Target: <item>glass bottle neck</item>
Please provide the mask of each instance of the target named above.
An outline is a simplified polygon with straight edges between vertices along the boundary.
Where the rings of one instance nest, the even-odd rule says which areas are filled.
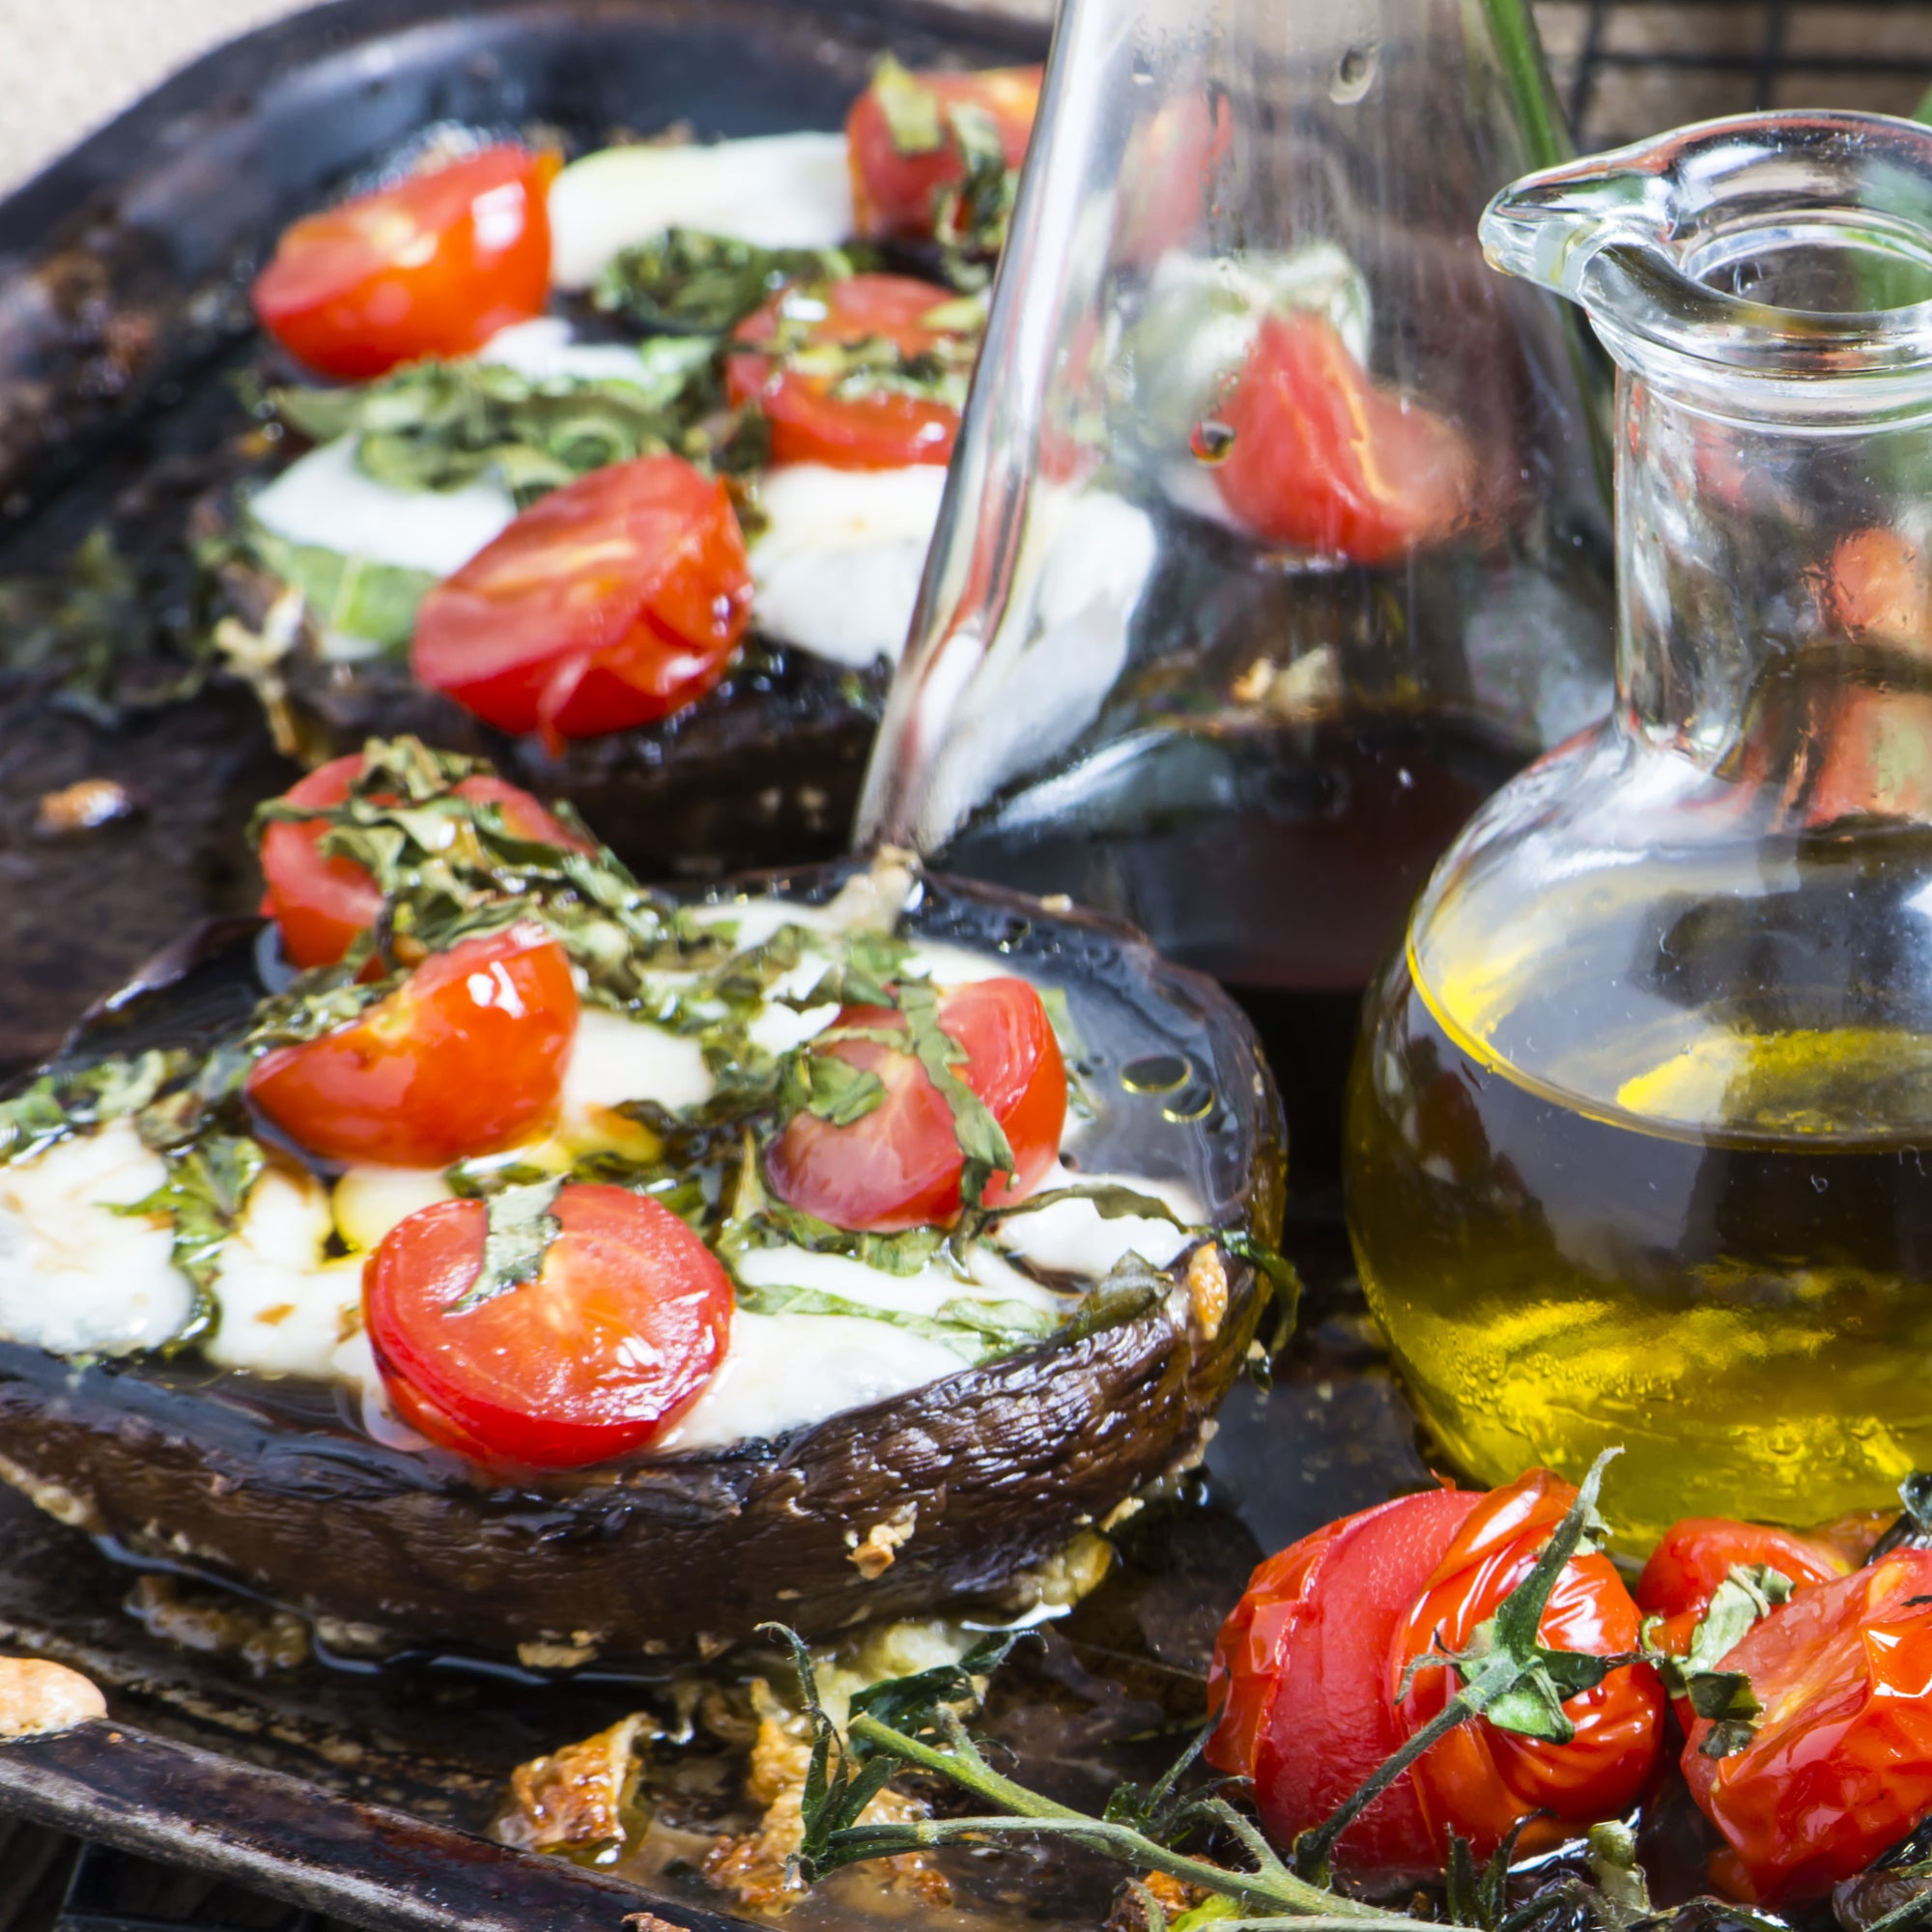
[[[1928,628],[1928,539],[1932,539],[1932,429],[1924,421],[1822,425],[1759,422],[1709,412],[1626,367],[1618,374],[1615,439],[1618,519],[1618,723],[1640,741],[1689,757],[1715,779],[1764,787],[1814,824],[1821,773],[1839,793],[1832,811],[1932,818],[1932,633]]]

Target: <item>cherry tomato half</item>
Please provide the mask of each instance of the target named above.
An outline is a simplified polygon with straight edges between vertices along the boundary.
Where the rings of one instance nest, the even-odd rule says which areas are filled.
[[[840,469],[872,469],[949,462],[958,430],[959,412],[950,403],[887,387],[852,394],[837,393],[838,378],[792,368],[774,355],[735,353],[726,359],[728,390],[733,403],[754,401],[769,422],[773,464],[814,462]],[[745,344],[768,343],[782,329],[799,346],[852,345],[882,339],[911,356],[958,340],[956,332],[931,327],[928,318],[957,298],[939,285],[894,274],[862,274],[814,288],[787,290],[739,327],[734,339]]]
[[[299,220],[283,233],[271,262],[255,281],[251,298],[262,325],[294,355],[322,374],[349,381],[366,380],[418,357],[467,355],[506,326],[541,315],[548,300],[551,247],[546,193],[557,157],[504,144]]]
[[[1239,522],[1268,541],[1374,565],[1394,561],[1412,549],[1441,542],[1462,525],[1476,477],[1472,452],[1459,430],[1419,401],[1375,382],[1353,356],[1328,318],[1306,309],[1264,319],[1241,374],[1218,413],[1235,438],[1212,473],[1224,501]]]
[[[559,1469],[607,1461],[643,1448],[696,1401],[725,1356],[734,1306],[730,1278],[696,1234],[662,1204],[614,1186],[573,1182],[561,1189],[551,1208],[562,1231],[549,1247],[536,1278],[461,1311],[457,1306],[476,1280],[484,1256],[488,1210],[477,1200],[442,1202],[406,1217],[384,1238],[365,1269],[364,1315],[370,1340],[397,1412],[431,1439],[488,1464]]]
[[[1209,1708],[1226,1696],[1205,1755],[1219,1770],[1252,1777],[1264,1826],[1273,1842],[1288,1848],[1299,1833],[1321,1823],[1405,1739],[1386,1690],[1387,1659],[1394,1634],[1451,1539],[1481,1499],[1474,1493],[1435,1491],[1404,1497],[1329,1524],[1260,1565],[1218,1637],[1208,1683]],[[1338,1867],[1365,1871],[1420,1871],[1435,1863],[1433,1842],[1408,1778],[1403,1778],[1375,1801],[1342,1836],[1335,1851]]]
[[[1730,1848],[1712,1861],[1712,1875],[1724,1889],[1744,1899],[1778,1906],[1817,1899],[1908,1833],[1932,1808],[1932,1551],[1900,1550],[1850,1575],[1807,1588],[1752,1629],[1723,1659],[1725,1668],[1745,1673],[1763,1711],[1744,1749],[1718,1759],[1702,1753],[1712,1725],[1700,1719],[1690,1732],[1681,1766],[1692,1796]]]
[[[772,1190],[791,1206],[845,1229],[884,1232],[947,1221],[960,1210],[963,1162],[951,1107],[914,1056],[877,1041],[845,1039],[818,1049],[880,1077],[886,1095],[872,1110],[841,1127],[805,1111],[794,1117],[767,1153]],[[972,982],[938,995],[939,1026],[967,1055],[955,1072],[1000,1122],[1015,1157],[1016,1177],[992,1179],[984,1193],[987,1206],[1020,1198],[1037,1186],[1057,1156],[1065,1114],[1066,1087],[1063,1057],[1039,993],[1023,979],[1001,978]],[[847,1008],[836,1025],[897,1031],[905,1024],[898,1013],[884,1008]]]
[[[307,1042],[271,1049],[252,1068],[245,1087],[251,1102],[304,1148],[327,1160],[430,1168],[513,1144],[540,1126],[555,1110],[575,1033],[579,1001],[568,957],[544,927],[526,923],[429,956],[396,988],[349,1024]]]
[[[379,889],[367,870],[346,856],[325,857],[320,848],[327,829],[322,822],[271,822],[263,835],[260,857],[267,886],[262,912],[278,923],[284,953],[294,965],[304,969],[336,963],[377,918],[382,904]],[[507,829],[522,839],[580,850],[590,850],[588,842],[559,820],[528,793],[493,775],[479,775],[459,781],[455,796],[498,807]],[[325,764],[304,777],[283,796],[289,804],[324,809],[342,804],[363,766],[362,754],[353,753]]]
[[[1017,168],[1024,158],[1041,89],[1043,68],[1034,67],[964,72],[930,71],[895,76],[896,85],[916,87],[929,99],[942,132],[937,147],[907,153],[898,146],[876,78],[848,110],[846,130],[857,231],[863,238],[931,238],[942,192],[964,180],[965,168],[957,134],[947,115],[959,107],[985,114],[996,128],[1009,168]]]
[[[541,498],[423,601],[411,648],[414,675],[491,724],[513,733],[541,732],[552,743],[624,729],[668,717],[717,683],[747,624],[753,586],[743,537],[724,486],[675,456],[647,456],[591,472]]]
[[[1634,1804],[1652,1775],[1661,1749],[1663,1690],[1648,1665],[1630,1665],[1612,1672],[1601,1685],[1564,1701],[1576,1737],[1560,1745],[1500,1730],[1480,1719],[1452,1731],[1427,1751],[1409,1774],[1439,1857],[1447,1858],[1451,1829],[1471,1842],[1475,1857],[1488,1857],[1520,1820],[1545,1812],[1518,1840],[1524,1852],[1562,1840],[1579,1826],[1616,1816]],[[1395,1698],[1410,1662],[1436,1649],[1465,1652],[1478,1628],[1526,1576],[1577,1493],[1575,1487],[1540,1468],[1487,1495],[1462,1525],[1398,1632],[1387,1661],[1389,1695]],[[1641,1620],[1610,1559],[1599,1553],[1573,1558],[1556,1580],[1538,1628],[1545,1647],[1589,1656],[1634,1651]],[[1397,1704],[1406,1736],[1439,1713],[1457,1686],[1448,1668],[1423,1668]]]

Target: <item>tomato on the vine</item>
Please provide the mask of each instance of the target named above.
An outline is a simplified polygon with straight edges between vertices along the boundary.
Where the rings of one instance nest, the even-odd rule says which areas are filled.
[[[1586,1824],[1618,1815],[1635,1801],[1652,1776],[1661,1749],[1663,1690],[1654,1670],[1641,1662],[1615,1669],[1598,1686],[1566,1699],[1562,1709],[1576,1729],[1571,1742],[1558,1744],[1506,1731],[1480,1720],[1451,1730],[1420,1758],[1409,1775],[1439,1857],[1447,1857],[1451,1830],[1467,1839],[1480,1859],[1495,1849],[1518,1823],[1540,1813],[1518,1839],[1524,1852],[1559,1840]],[[1478,1629],[1526,1577],[1577,1494],[1576,1487],[1539,1468],[1484,1497],[1462,1524],[1399,1630],[1388,1656],[1387,1686],[1406,1736],[1435,1718],[1459,1685],[1447,1666],[1417,1669],[1405,1694],[1400,1689],[1412,1662],[1435,1651],[1465,1653]],[[1599,1657],[1636,1650],[1641,1619],[1610,1558],[1597,1553],[1573,1557],[1558,1577],[1538,1626],[1547,1648]]]
[[[364,867],[345,856],[325,857],[321,848],[327,827],[320,821],[271,821],[263,834],[259,853],[267,886],[261,912],[279,925],[284,953],[295,966],[303,969],[335,964],[378,917],[383,899],[374,879]],[[519,838],[579,850],[591,850],[589,843],[526,792],[493,775],[477,775],[461,781],[454,789],[458,798],[497,807],[507,830]],[[326,763],[300,780],[283,795],[285,803],[306,808],[331,808],[343,803],[363,767],[363,755],[353,753]]]
[[[1723,1669],[1745,1674],[1762,1710],[1742,1748],[1718,1757],[1705,1754],[1712,1723],[1698,1719],[1690,1729],[1681,1765],[1693,1798],[1726,1842],[1727,1850],[1712,1860],[1712,1875],[1727,1892],[1768,1906],[1801,1904],[1821,1897],[1910,1833],[1932,1809],[1932,1552],[1906,1548],[1843,1577],[1810,1586],[1753,1627],[1722,1660]]]
[[[555,1112],[575,1033],[580,1003],[569,958],[544,926],[527,922],[430,955],[398,985],[353,1020],[311,1040],[271,1049],[250,1069],[245,1088],[251,1103],[300,1145],[326,1160],[431,1168],[514,1144],[543,1125]]]
[[[1411,550],[1445,540],[1464,522],[1477,476],[1473,452],[1459,429],[1419,400],[1377,383],[1355,359],[1333,322],[1315,310],[1297,310],[1264,319],[1242,370],[1217,414],[1233,438],[1213,473],[1220,495],[1235,517],[1265,540],[1374,566],[1393,562]]]
[[[745,346],[726,358],[728,392],[736,403],[754,402],[769,423],[773,463],[814,462],[840,469],[872,469],[949,462],[959,427],[959,412],[952,402],[883,383],[869,386],[863,365],[842,376],[820,368],[793,366],[787,357],[884,342],[903,356],[924,356],[963,341],[961,331],[934,324],[959,298],[944,287],[897,274],[865,273],[820,286],[787,289],[738,327],[733,341]],[[755,353],[778,339],[778,353]]]
[[[1208,1683],[1209,1708],[1220,1702],[1220,1719],[1205,1752],[1215,1768],[1251,1778],[1264,1830],[1282,1847],[1324,1820],[1405,1739],[1385,1687],[1390,1643],[1452,1535],[1482,1499],[1471,1492],[1434,1491],[1406,1496],[1329,1524],[1261,1564],[1218,1636]],[[1433,1844],[1408,1778],[1402,1778],[1373,1802],[1342,1835],[1334,1853],[1343,1869],[1420,1872],[1433,1862]]]
[[[660,720],[689,704],[719,681],[749,619],[752,582],[742,532],[724,486],[678,457],[657,454],[594,470],[542,497],[423,601],[411,648],[415,677],[499,729],[558,740],[598,735]]]
[[[964,1160],[951,1105],[912,1051],[872,1039],[840,1039],[814,1049],[879,1078],[885,1092],[871,1110],[841,1125],[804,1110],[792,1119],[768,1151],[767,1167],[771,1189],[789,1205],[844,1229],[888,1232],[946,1221],[960,1210]],[[1064,1059],[1039,993],[1025,980],[999,977],[939,992],[938,1026],[966,1055],[953,1071],[1002,1126],[1015,1160],[1015,1176],[991,1179],[982,1198],[988,1207],[1018,1199],[1036,1187],[1057,1158],[1067,1102]],[[891,1009],[855,1007],[842,1009],[835,1027],[903,1033],[907,1022]]]
[[[365,381],[413,358],[469,355],[502,327],[542,315],[548,298],[551,246],[546,196],[558,157],[501,144],[298,221],[281,235],[274,256],[253,285],[252,301],[263,326],[297,358],[323,374],[348,381]]]
[[[398,1414],[431,1439],[486,1464],[562,1469],[602,1462],[644,1448],[696,1401],[725,1357],[734,1302],[729,1276],[697,1236],[661,1203],[612,1185],[574,1183],[563,1186],[549,1209],[560,1228],[532,1279],[464,1306],[484,1264],[488,1215],[482,1201],[442,1202],[407,1216],[384,1238],[365,1269],[364,1324]]]
[[[857,231],[866,238],[931,238],[942,195],[965,180],[966,163],[952,114],[960,110],[984,116],[996,133],[1008,167],[1016,169],[1024,158],[1039,99],[1044,70],[1038,66],[967,72],[929,71],[908,73],[902,70],[875,78],[847,112],[846,130]],[[895,87],[916,93],[937,138],[929,145],[901,145],[904,115],[888,106],[887,91]]]

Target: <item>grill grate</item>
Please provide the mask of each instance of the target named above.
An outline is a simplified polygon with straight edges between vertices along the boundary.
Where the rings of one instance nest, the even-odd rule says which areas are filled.
[[[1554,78],[1581,150],[1620,144],[1685,121],[1778,105],[1842,107],[1911,114],[1932,89],[1932,0],[1540,0],[1536,12]],[[35,1825],[0,1818],[0,1932],[352,1932],[343,1922],[270,1901],[236,1886],[78,1842]]]
[[[1932,88],[1932,0],[1542,0],[1535,10],[1556,83],[1582,151],[1622,144],[1684,122],[1769,107],[1854,108],[1911,115]]]

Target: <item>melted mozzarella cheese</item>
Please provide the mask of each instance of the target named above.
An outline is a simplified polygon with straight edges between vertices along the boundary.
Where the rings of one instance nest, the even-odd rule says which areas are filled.
[[[257,1181],[235,1234],[225,1245],[215,1288],[220,1318],[203,1351],[222,1366],[276,1376],[329,1377],[337,1351],[360,1328],[362,1257],[328,1258],[326,1248],[334,1225],[327,1189],[312,1179],[270,1170]]]
[[[913,1276],[896,1275],[843,1255],[813,1252],[791,1244],[778,1244],[741,1254],[737,1264],[739,1277],[754,1288],[796,1288],[888,1311],[935,1318],[948,1302],[961,1300],[1018,1300],[1057,1316],[1065,1311],[1065,1300],[1051,1290],[1001,1262],[998,1256],[977,1248],[968,1255],[974,1278],[965,1282],[951,1268],[934,1264]],[[799,1321],[830,1319],[800,1316]]]
[[[639,382],[643,371],[638,347],[622,343],[578,341],[567,320],[544,317],[512,326],[496,333],[477,355],[476,360],[507,367],[534,382]]]
[[[889,1399],[961,1371],[965,1365],[952,1349],[910,1331],[869,1318],[826,1316],[767,1316],[740,1311],[734,1314],[727,1356],[692,1407],[652,1446],[659,1450],[723,1447],[810,1426],[845,1411]]]
[[[728,237],[765,247],[830,248],[852,237],[855,221],[843,134],[808,132],[724,141],[714,145],[627,146],[595,152],[564,169],[549,190],[553,283],[563,289],[584,289],[622,251],[674,226]]]
[[[1167,1268],[1189,1243],[1189,1235],[1162,1219],[1139,1216],[1103,1217],[1092,1201],[1075,1199],[1000,1221],[994,1236],[1005,1253],[1032,1265],[1058,1274],[1100,1280],[1131,1252],[1157,1268]],[[1131,1176],[1075,1174],[1057,1164],[1040,1181],[1039,1193],[1073,1184],[1119,1184],[1163,1201],[1182,1221],[1198,1225],[1200,1208],[1183,1187]]]
[[[0,1335],[63,1354],[113,1354],[158,1347],[185,1327],[194,1307],[192,1284],[172,1264],[173,1235],[165,1220],[115,1212],[151,1195],[167,1179],[163,1161],[145,1148],[131,1125],[120,1121],[86,1136],[67,1139],[31,1159],[0,1167]]]
[[[861,668],[882,659],[896,663],[910,624],[946,482],[944,466],[924,465],[879,471],[848,471],[815,464],[792,464],[774,469],[760,481],[759,501],[768,525],[749,553],[755,586],[754,620],[762,634],[840,665]]]
[[[357,467],[355,438],[343,438],[322,445],[295,463],[250,499],[249,512],[264,527],[292,544],[325,549],[360,560],[448,577],[498,535],[517,515],[513,498],[497,484],[481,480],[451,491],[400,490],[367,475]]]
[[[336,1183],[330,1204],[335,1229],[344,1244],[363,1255],[374,1250],[399,1222],[419,1209],[453,1197],[441,1171],[365,1166],[351,1169]]]

